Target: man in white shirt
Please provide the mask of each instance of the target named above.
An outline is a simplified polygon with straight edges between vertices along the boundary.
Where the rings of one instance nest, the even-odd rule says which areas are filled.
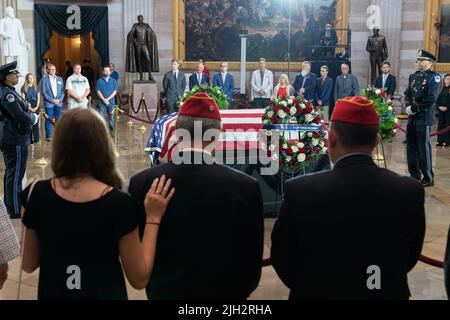
[[[90,93],[90,87],[88,79],[81,74],[81,65],[76,63],[73,67],[74,74],[67,79],[66,84],[66,89],[68,92],[68,105],[69,109],[71,109],[79,107],[84,109],[88,109],[88,101],[87,97]]]
[[[267,107],[270,97],[271,99],[273,88],[273,74],[270,70],[266,69],[267,63],[264,58],[260,58],[259,63],[259,69],[252,73],[251,84],[252,89],[251,92],[251,99],[255,108],[263,108]]]

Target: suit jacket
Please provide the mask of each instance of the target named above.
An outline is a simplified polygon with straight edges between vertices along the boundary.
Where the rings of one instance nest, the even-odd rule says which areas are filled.
[[[273,87],[274,87],[273,82],[273,74],[271,71],[266,69],[265,72],[263,81],[261,83],[261,74],[259,69],[255,70],[252,74],[251,83],[251,88],[252,86],[250,101],[254,101],[255,98],[263,98],[269,99],[272,97]],[[264,96],[260,97],[259,93],[258,92],[263,89],[265,93]]]
[[[52,107],[54,106],[53,101],[53,99],[57,99],[61,102],[56,106],[62,106],[63,101],[65,92],[65,88],[64,83],[62,78],[58,76],[56,77],[57,85],[57,93],[55,97],[54,95],[51,86],[50,76],[49,76],[42,78],[42,94],[44,98],[44,107],[49,108],[47,107]]]
[[[196,72],[189,77],[189,90],[192,90],[194,86],[199,85],[206,84],[210,84],[209,75],[203,73],[202,76],[201,84],[198,83],[197,74]]]
[[[317,77],[314,73],[310,73],[306,78],[304,85],[303,84],[304,78],[301,74],[297,75],[293,86],[294,88],[297,92],[303,87],[305,90],[304,97],[306,100],[310,100],[315,101],[316,97],[316,81]]]
[[[396,77],[390,74],[389,74],[386,80],[384,90],[385,88],[385,90],[389,96],[393,96],[396,90],[396,85],[397,87],[396,81]],[[382,82],[383,80],[382,75],[381,75],[377,77],[374,84],[375,87],[378,88],[382,89]]]
[[[163,81],[163,89],[165,93],[168,106],[173,106],[178,102],[179,97],[183,96],[186,86],[186,78],[184,73],[178,70],[177,80],[175,77],[172,70],[164,74]]]
[[[129,192],[142,204],[152,182],[156,178],[164,174],[172,179],[176,192],[168,206],[160,226],[154,267],[150,281],[147,287],[147,295],[149,299],[176,300],[208,299],[246,299],[256,288],[260,278],[262,261],[264,228],[261,192],[257,181],[243,173],[219,164],[178,164],[168,163],[144,171],[131,179]],[[201,156],[203,153],[187,153],[187,157]]]
[[[408,299],[409,293],[407,274],[416,264],[421,254],[425,230],[424,189],[420,182],[408,177],[404,177],[375,165],[370,155],[357,154],[349,156],[338,161],[333,170],[292,179],[285,184],[285,197],[279,217],[275,224],[272,236],[272,245],[271,254],[273,266],[283,282],[291,289],[290,299]],[[381,290],[369,290],[366,283],[374,284],[373,280],[367,280],[375,273],[367,270],[371,266],[379,266]],[[307,200],[299,202],[298,199],[304,198],[307,193]]]
[[[423,72],[416,72],[409,77],[409,83],[405,93],[405,105],[408,106],[416,105],[420,111],[408,117],[408,124],[416,126],[432,126],[435,120],[436,102],[440,92],[442,77],[431,70],[428,70]]]
[[[234,89],[234,80],[233,76],[229,73],[226,74],[225,83],[223,82],[222,75],[221,73],[216,73],[213,78],[213,82],[212,86],[215,87],[220,87],[222,91],[226,96],[227,94],[228,102],[230,105],[232,102],[233,93]]]
[[[319,76],[316,81],[316,94],[317,100],[321,100],[323,106],[330,106],[333,90],[333,83],[334,85],[333,79],[329,78],[328,76],[323,84],[321,83],[321,79]]]
[[[326,42],[327,40],[326,35],[326,30],[322,30],[320,33],[320,44],[323,46],[334,46],[338,43],[338,39],[337,34],[335,30],[331,30],[330,33],[330,37],[329,41],[331,41],[328,45]]]
[[[450,300],[450,229],[449,227],[448,234],[446,249],[444,264],[444,271],[445,285],[448,299]]]
[[[340,99],[347,97],[354,96],[360,96],[360,89],[358,80],[355,75],[349,74],[346,80],[343,75],[339,75],[336,80],[336,82],[334,90],[334,96],[335,100]]]

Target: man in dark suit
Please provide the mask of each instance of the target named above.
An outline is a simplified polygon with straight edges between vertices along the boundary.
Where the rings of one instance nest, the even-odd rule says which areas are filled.
[[[223,93],[227,96],[229,105],[231,107],[234,88],[234,80],[233,76],[229,73],[227,72],[228,70],[228,63],[226,62],[222,62],[220,68],[221,66],[221,72],[215,75],[213,79],[213,83],[212,86],[215,87],[220,87],[222,92]]]
[[[320,36],[320,45],[325,47],[327,48],[321,48],[322,50],[323,56],[330,57],[334,57],[335,55],[335,49],[338,42],[338,39],[336,31],[332,29],[332,25],[330,24],[326,24],[325,28],[326,29],[321,31]]]
[[[306,100],[315,101],[316,97],[315,93],[316,91],[316,82],[317,76],[313,73],[311,73],[312,64],[308,61],[304,61],[302,66],[302,70],[301,74],[297,75],[293,86],[297,94],[301,96]]]
[[[176,193],[169,205],[160,227],[154,267],[151,279],[146,289],[148,298],[154,300],[229,299],[236,300],[246,299],[256,288],[260,279],[263,248],[263,213],[261,192],[257,181],[251,177],[225,166],[217,164],[207,147],[211,142],[202,141],[203,133],[209,130],[215,131],[213,141],[218,141],[221,126],[220,113],[214,100],[204,93],[198,93],[186,101],[177,119],[176,128],[184,131],[183,140],[178,147],[181,153],[174,153],[171,163],[161,165],[144,171],[131,179],[129,191],[142,205],[153,179],[164,174],[172,179]],[[197,132],[198,130],[202,133],[199,137]],[[188,132],[192,138],[186,137]]]
[[[209,84],[210,84],[209,75],[205,74],[204,71],[204,64],[200,62],[198,64],[197,72],[193,74],[189,77],[189,90],[192,90],[194,86],[198,85]]]
[[[172,113],[177,111],[177,103],[180,97],[183,96],[186,86],[186,78],[183,72],[179,71],[179,61],[176,59],[172,59],[172,70],[166,73],[163,78],[163,89],[165,93],[168,107],[168,114]]]
[[[376,80],[375,81],[374,86],[377,88],[384,89],[388,96],[392,98],[396,90],[396,77],[390,74],[391,66],[389,62],[388,61],[384,61],[381,68],[382,71],[382,75],[378,76]]]
[[[291,289],[290,299],[407,299],[410,295],[406,275],[416,264],[420,256],[425,232],[424,187],[417,181],[376,166],[371,155],[380,138],[378,132],[379,119],[372,102],[363,97],[353,97],[337,101],[331,120],[329,136],[329,156],[335,165],[332,170],[291,179],[285,185],[285,196],[280,214],[272,234],[272,263],[281,280]]]

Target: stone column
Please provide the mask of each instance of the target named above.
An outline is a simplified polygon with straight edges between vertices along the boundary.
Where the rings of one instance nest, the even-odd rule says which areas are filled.
[[[358,79],[361,88],[367,87],[369,76],[369,56],[366,50],[367,41],[369,34],[367,26],[367,20],[368,18],[367,9],[371,4],[371,0],[351,0],[349,5],[350,9],[349,16],[349,24],[352,31],[351,56],[352,72]]]

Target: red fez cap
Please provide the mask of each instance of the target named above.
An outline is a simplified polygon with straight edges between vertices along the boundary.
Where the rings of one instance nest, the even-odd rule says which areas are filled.
[[[203,92],[198,92],[186,100],[182,106],[179,112],[179,116],[189,116],[205,118],[210,118],[214,119],[221,120],[221,116],[216,102],[210,96]]]
[[[334,109],[331,119],[333,121],[347,123],[355,125],[368,126],[379,126],[379,118],[373,103],[372,101],[364,97],[348,97],[346,98],[337,100]]]

